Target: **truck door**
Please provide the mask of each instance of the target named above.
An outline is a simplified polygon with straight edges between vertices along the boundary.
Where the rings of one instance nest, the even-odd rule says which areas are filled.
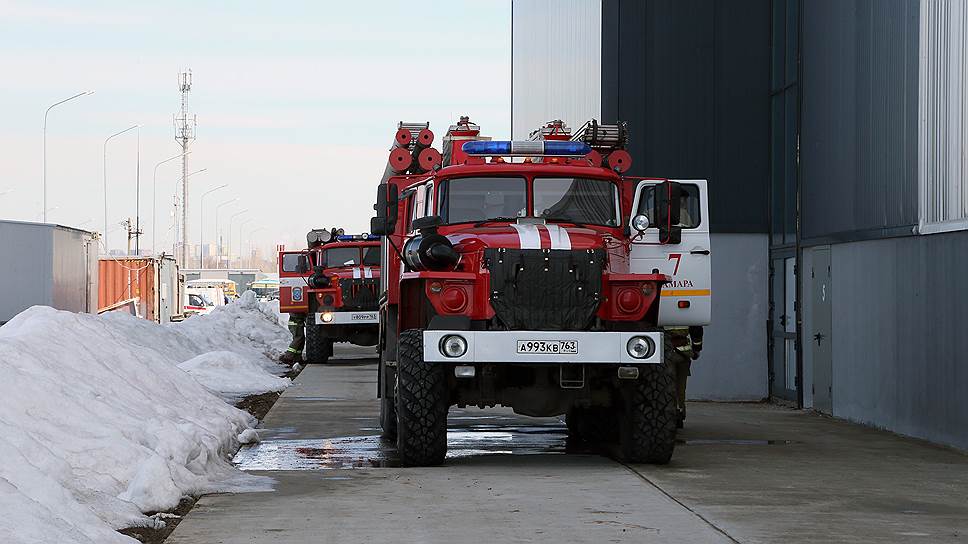
[[[305,255],[307,259],[311,259],[311,254],[301,251],[281,251],[278,257],[279,281],[279,295],[280,311],[288,313],[308,313],[308,306],[307,279],[312,270],[312,262],[308,262],[308,271],[299,271],[299,264],[300,256]]]
[[[630,259],[630,272],[644,274],[656,270],[672,277],[672,282],[662,287],[658,324],[664,326],[709,325],[711,318],[710,238],[706,180],[668,180],[680,184],[680,214],[681,240],[676,243],[661,243],[658,225],[660,218],[654,217],[656,187],[662,180],[641,180],[635,190],[631,216],[646,215],[649,219],[650,226],[640,235],[632,228],[633,241]]]

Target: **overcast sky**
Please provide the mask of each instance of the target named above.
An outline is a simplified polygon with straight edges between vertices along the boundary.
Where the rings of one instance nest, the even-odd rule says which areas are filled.
[[[342,226],[349,232],[366,230],[377,183],[385,165],[388,147],[397,121],[430,121],[439,142],[449,123],[466,113],[491,137],[509,136],[510,1],[431,1],[179,2],[154,3],[121,1],[56,2],[0,0],[0,108],[0,218],[33,221],[42,218],[43,113],[50,104],[89,88],[97,91],[52,109],[48,121],[48,221],[103,231],[102,152],[105,137],[134,124],[141,124],[141,212],[144,248],[151,247],[152,173],[157,162],[179,153],[171,118],[180,106],[176,75],[183,67],[193,70],[192,108],[199,122],[189,169],[208,169],[189,179],[190,240],[198,241],[200,192],[226,183],[230,186],[206,197],[205,240],[211,241],[215,231],[214,205],[235,197],[239,200],[220,209],[223,232],[229,215],[248,208],[234,223],[251,217],[244,227],[258,244],[302,244],[308,228]],[[135,214],[136,132],[130,132],[109,142],[107,161],[109,241],[112,248],[125,245],[119,222]],[[171,248],[171,204],[180,170],[176,160],[157,169],[157,245]]]

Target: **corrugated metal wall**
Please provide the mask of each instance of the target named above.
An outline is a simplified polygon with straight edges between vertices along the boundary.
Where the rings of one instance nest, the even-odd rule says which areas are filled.
[[[512,138],[527,139],[529,133],[551,119],[562,119],[575,130],[590,118],[601,119],[601,0],[512,0]]]
[[[963,332],[968,319],[968,285],[962,280],[968,267],[968,231],[927,236],[914,236],[830,245],[832,288],[832,377],[833,415],[909,435],[968,449],[968,363],[968,336]],[[804,296],[806,311],[804,338],[813,338],[809,304],[813,297],[807,281]],[[804,369],[811,365],[808,348],[805,352]],[[807,391],[812,382],[807,374]]]
[[[829,238],[835,241],[911,233],[918,220],[917,136],[918,118],[918,2],[910,0],[804,1],[802,16],[802,101],[800,147],[802,210],[802,236],[805,240]]]
[[[767,232],[769,97],[770,9],[768,0],[603,0],[602,19],[602,114],[605,121],[626,120],[630,123],[632,174],[710,179],[711,225],[714,232]]]
[[[704,347],[701,358],[693,363],[688,392],[689,399],[728,401],[743,400],[760,400],[768,396],[766,319],[768,308],[768,237],[764,234],[713,233],[711,237],[712,283],[713,298],[712,311],[712,324],[705,328]]]
[[[97,311],[93,303],[97,286],[95,261],[97,250],[95,244],[88,245],[89,234],[81,231],[56,227],[51,229],[52,243],[52,268],[51,305],[55,308],[77,312]]]
[[[0,221],[0,279],[6,287],[0,290],[0,323],[7,321],[22,310],[34,305],[44,305],[75,312],[89,311],[93,305],[92,289],[96,290],[96,279],[93,264],[96,257],[91,254],[92,249],[88,244],[90,233],[57,225],[11,221]]]
[[[936,232],[940,230],[968,227],[968,97],[968,4],[963,0],[922,0],[920,10],[920,51],[919,88],[920,92],[919,173],[921,192],[921,232]]]
[[[52,239],[49,226],[40,224],[0,221],[0,280],[10,288],[0,289],[0,323],[8,321],[16,314],[33,305],[50,305],[52,301]]]

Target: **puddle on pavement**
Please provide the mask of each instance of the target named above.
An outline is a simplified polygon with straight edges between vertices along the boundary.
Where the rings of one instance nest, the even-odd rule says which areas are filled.
[[[366,436],[340,437],[321,439],[269,439],[255,445],[242,448],[233,459],[236,466],[243,470],[315,470],[394,467],[400,465],[394,444],[383,440],[378,434]],[[475,425],[453,428],[448,431],[448,459],[488,455],[560,454],[566,452],[567,432],[563,426],[515,426]]]
[[[786,445],[795,443],[795,441],[789,440],[769,440],[747,439],[677,439],[677,444],[682,445],[769,445]]]
[[[379,437],[380,428],[362,427],[365,435],[314,439],[285,439],[285,429],[275,429],[277,438],[267,437],[260,443],[242,448],[233,461],[241,470],[311,470],[379,468],[400,466],[395,445]],[[593,454],[608,454],[601,446],[568,443],[566,428],[559,423],[532,425],[516,425],[510,422],[515,419],[501,416],[451,416],[452,425],[448,432],[448,460],[480,456],[578,453]],[[738,445],[744,446],[786,445],[795,441],[781,440],[679,438],[676,442],[682,446]]]

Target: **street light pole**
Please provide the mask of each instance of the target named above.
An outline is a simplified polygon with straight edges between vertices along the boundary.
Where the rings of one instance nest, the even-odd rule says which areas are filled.
[[[43,206],[44,210],[43,215],[43,223],[47,222],[47,172],[47,147],[46,143],[47,125],[48,113],[56,106],[80,97],[93,94],[94,90],[88,90],[75,95],[50,105],[46,110],[44,116],[43,139]]]
[[[154,166],[152,185],[152,251],[157,253],[156,236],[156,180],[158,168],[163,164],[178,159],[192,152],[188,151],[169,158],[159,162]]]
[[[248,233],[248,237],[246,238],[251,238],[254,233],[262,231],[267,230],[266,227],[257,227]],[[252,256],[251,258],[252,250],[252,244],[250,240],[248,244],[249,262],[249,267],[247,268],[252,268]]]
[[[107,195],[106,157],[107,144],[110,140],[131,130],[138,128],[140,126],[136,124],[109,136],[104,140],[103,149],[103,161],[102,165],[103,185],[104,215],[104,230],[103,239],[105,251],[109,251],[107,235],[108,231]]]
[[[239,226],[239,243],[240,269],[243,262],[244,256],[242,251],[243,243],[243,229],[246,224],[256,219],[251,217],[242,221]]]
[[[173,196],[174,215],[173,216],[175,234],[177,238],[182,238],[177,234],[179,233],[177,216],[179,199],[178,194],[179,190],[176,182],[175,192]],[[183,175],[181,179],[183,181],[194,175],[207,171],[207,168],[203,168]],[[173,242],[173,255],[177,256],[177,247],[180,240],[176,239]],[[187,268],[187,263],[181,264],[179,265]],[[184,202],[181,202],[182,206],[184,206]],[[182,225],[181,229],[184,229],[184,225]]]
[[[226,205],[234,202],[238,200],[236,197],[219,204],[215,207],[215,236],[217,248],[217,257],[216,268],[221,268],[221,264],[222,244],[219,238],[219,221],[218,217],[220,208]]]
[[[140,126],[137,132],[136,169],[136,203],[135,226],[135,255],[140,257],[140,237],[141,233],[140,224]]]
[[[213,192],[228,186],[228,184],[224,184],[206,191],[202,194],[200,200],[200,224],[199,222],[200,232],[199,257],[199,269],[204,268],[203,256],[204,234],[204,225],[203,221],[204,215],[204,200],[205,196]]]
[[[231,254],[232,246],[231,242],[232,228],[232,223],[236,217],[249,211],[248,209],[244,209],[234,214],[230,217],[228,232],[228,241],[227,245],[228,249],[228,254],[227,267],[225,268],[230,268],[231,260]]]

